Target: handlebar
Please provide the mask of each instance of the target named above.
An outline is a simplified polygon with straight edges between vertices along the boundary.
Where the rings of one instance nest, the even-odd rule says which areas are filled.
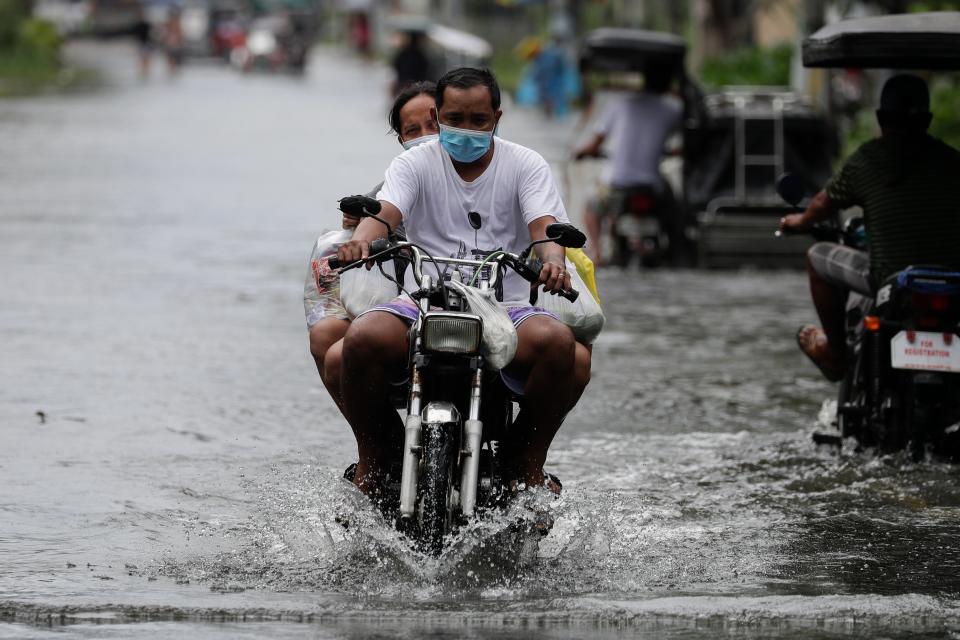
[[[327,260],[331,269],[337,269],[342,273],[348,270],[356,268],[366,263],[385,260],[391,255],[405,249],[410,250],[413,254],[414,275],[419,284],[421,279],[420,268],[426,254],[414,244],[409,242],[398,242],[391,244],[386,239],[380,238],[371,243],[370,247],[371,251],[367,258],[355,261],[343,266],[337,256],[332,256]],[[502,252],[501,254],[488,259],[486,263],[498,262],[510,267],[525,280],[535,284],[539,279],[539,272],[529,267],[518,255]],[[433,262],[469,266],[479,268],[484,265],[484,261],[463,259],[445,258],[428,258]],[[558,292],[558,294],[571,302],[577,301],[580,292],[572,289]]]
[[[537,268],[532,268],[518,259],[517,262],[519,268],[515,267],[514,270],[522,277],[529,282],[534,283],[539,280],[539,271],[542,267],[542,264],[538,259],[535,264]],[[562,290],[556,294],[574,303],[579,297],[579,291],[571,289],[569,290]]]
[[[603,150],[599,150],[596,152],[591,153],[583,152],[579,152],[574,154],[572,160],[575,162],[580,161],[586,159],[607,159],[607,155]]]
[[[819,241],[826,241],[835,240],[839,232],[836,228],[816,225],[806,230],[797,230],[791,229],[777,230],[774,235],[781,236],[797,236],[808,235]]]
[[[779,237],[809,235],[815,240],[819,242],[839,242],[844,236],[844,231],[839,228],[834,224],[830,223],[816,223],[806,230],[796,230],[792,229],[778,230],[774,234]]]
[[[345,266],[341,269],[341,264],[339,259],[335,254],[328,259],[328,264],[331,269],[339,269],[341,272],[358,267],[368,261],[376,259],[381,254],[390,250],[389,241],[384,238],[377,238],[370,243],[370,247],[371,255],[365,260],[359,260]]]

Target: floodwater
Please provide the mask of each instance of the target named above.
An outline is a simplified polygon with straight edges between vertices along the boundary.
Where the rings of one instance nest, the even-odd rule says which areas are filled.
[[[794,348],[793,331],[812,316],[801,273],[601,272],[600,278],[608,325],[595,348],[593,384],[558,436],[548,462],[566,486],[563,498],[550,504],[557,526],[537,547],[528,539],[503,542],[504,519],[472,528],[438,561],[411,551],[339,476],[354,454],[349,430],[322,389],[308,353],[300,299],[306,260],[318,230],[338,225],[337,197],[368,190],[399,147],[385,132],[387,72],[326,49],[318,52],[306,78],[237,75],[215,65],[188,66],[179,77],[135,80],[133,52],[124,45],[75,45],[71,55],[106,68],[106,86],[94,91],[0,102],[0,638],[195,636],[199,637],[430,638],[960,637],[960,475],[956,467],[816,449],[808,436],[832,390]],[[547,125],[508,107],[501,132],[557,161],[572,136],[571,125]]]

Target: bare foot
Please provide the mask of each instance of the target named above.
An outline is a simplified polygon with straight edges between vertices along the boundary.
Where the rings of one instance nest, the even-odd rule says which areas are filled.
[[[356,487],[363,493],[369,497],[374,498],[379,497],[380,481],[382,480],[383,474],[378,473],[367,465],[361,462],[356,465],[354,474],[351,480]]]
[[[829,343],[823,330],[812,325],[805,325],[798,330],[796,337],[799,348],[818,368],[829,381],[838,381],[843,378],[844,370],[843,353],[838,353]]]
[[[528,487],[544,487],[556,495],[560,495],[562,491],[562,485],[557,477],[551,474],[546,473],[541,469],[521,474],[516,481],[517,485],[516,489],[519,489],[519,484],[524,484]]]

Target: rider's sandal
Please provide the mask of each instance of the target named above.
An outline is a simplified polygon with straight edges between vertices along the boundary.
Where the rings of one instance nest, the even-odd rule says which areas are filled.
[[[349,465],[343,472],[343,478],[348,481],[352,484],[354,480],[358,463],[354,462]]]
[[[562,483],[556,475],[548,472],[544,472],[544,479],[540,487],[546,489],[557,497],[561,496],[562,490]],[[509,485],[509,491],[513,496],[532,488],[532,487],[525,483],[512,480]]]
[[[816,331],[822,331],[812,325],[803,325],[797,330],[796,337],[796,341],[800,350],[818,369],[827,380],[833,382],[840,381],[844,376],[844,372],[842,368],[835,368],[815,357],[807,349],[807,343],[804,342],[802,335],[809,329]]]
[[[563,487],[562,483],[556,475],[548,472],[544,472],[545,474],[543,485],[546,488],[558,497],[561,495]]]
[[[350,464],[344,471],[342,477],[353,486],[357,466],[357,462]],[[350,525],[350,519],[348,515],[342,514],[335,514],[334,521],[345,529],[349,529]]]

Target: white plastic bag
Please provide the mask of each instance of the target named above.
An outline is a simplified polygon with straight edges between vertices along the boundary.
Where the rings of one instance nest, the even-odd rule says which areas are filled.
[[[385,277],[376,264],[369,271],[365,265],[343,272],[340,276],[340,297],[348,315],[351,320],[355,318],[362,313],[376,306],[390,301],[398,296],[398,288],[396,284]],[[392,260],[388,260],[383,263],[384,271],[392,275],[394,271],[394,264]]]
[[[351,238],[352,232],[348,230],[337,230],[322,233],[316,241],[312,251],[304,284],[304,309],[308,328],[312,328],[317,322],[326,317],[347,319],[347,315],[340,299],[340,275],[329,267],[327,260],[335,254],[339,246]]]
[[[591,294],[587,286],[578,273],[572,262],[568,259],[566,263],[566,268],[571,278],[571,287],[580,294],[576,301],[572,302],[558,295],[553,295],[540,289],[536,305],[557,315],[559,319],[570,327],[576,339],[585,344],[592,344],[603,328],[605,321],[605,317],[599,304]]]
[[[513,360],[517,347],[517,333],[512,321],[504,308],[496,301],[493,290],[482,291],[455,281],[451,281],[446,284],[466,299],[468,310],[481,317],[483,325],[483,338],[481,348],[487,367],[494,370],[499,370],[505,367]]]

